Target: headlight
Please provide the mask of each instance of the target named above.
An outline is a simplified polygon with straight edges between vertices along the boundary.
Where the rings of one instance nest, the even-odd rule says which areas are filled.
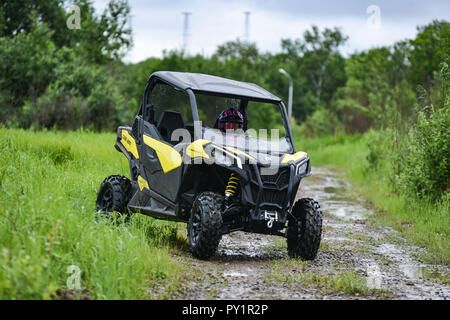
[[[218,152],[214,152],[214,160],[216,164],[230,166],[233,164],[233,160],[228,156],[219,151]]]
[[[237,167],[241,169],[242,169],[242,163],[241,159],[232,153],[226,150],[221,148],[214,145],[213,144],[211,149],[212,149],[210,153],[214,163],[221,165],[232,166],[235,162],[237,166]]]
[[[301,175],[306,174],[306,171],[308,167],[308,161],[305,161],[302,163],[297,164],[296,169],[296,175]]]

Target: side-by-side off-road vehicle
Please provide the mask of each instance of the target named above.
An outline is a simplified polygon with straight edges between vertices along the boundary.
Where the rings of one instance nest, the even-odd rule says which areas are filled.
[[[189,242],[193,255],[201,259],[208,259],[216,252],[222,235],[237,231],[276,235],[287,237],[287,248],[289,256],[310,260],[314,259],[319,249],[322,229],[322,213],[317,202],[309,198],[295,199],[302,179],[310,175],[311,167],[307,153],[296,152],[285,107],[282,100],[257,85],[203,74],[162,71],[151,74],[144,93],[139,111],[131,127],[118,127],[115,148],[124,154],[129,162],[131,179],[118,175],[109,176],[102,183],[98,192],[96,207],[97,212],[109,216],[112,211],[127,215],[133,212],[138,212],[160,219],[186,222]],[[239,126],[222,126],[228,115],[232,115],[230,122],[236,122]]]

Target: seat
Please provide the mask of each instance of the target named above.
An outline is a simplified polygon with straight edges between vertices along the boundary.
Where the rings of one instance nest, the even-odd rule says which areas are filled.
[[[179,112],[171,111],[163,111],[157,124],[157,128],[164,140],[173,144],[178,142],[176,141],[171,141],[172,133],[177,129],[181,128],[185,128],[183,119]]]

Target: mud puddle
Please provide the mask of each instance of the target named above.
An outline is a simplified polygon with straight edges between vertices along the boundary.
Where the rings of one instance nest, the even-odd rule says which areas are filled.
[[[321,245],[318,255],[314,261],[305,262],[287,257],[286,238],[238,232],[223,236],[216,255],[209,261],[196,260],[187,253],[175,257],[188,265],[193,274],[180,293],[177,299],[340,299],[450,299],[450,272],[447,266],[429,265],[415,259],[417,253],[425,249],[409,245],[391,228],[373,226],[369,220],[373,213],[363,199],[355,197],[342,173],[323,167],[313,167],[312,176],[302,181],[297,198],[310,197],[318,200],[323,212],[323,231]]]

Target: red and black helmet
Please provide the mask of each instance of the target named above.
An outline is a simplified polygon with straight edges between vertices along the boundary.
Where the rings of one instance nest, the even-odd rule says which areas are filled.
[[[218,128],[224,131],[231,129],[236,130],[240,128],[241,129],[243,128],[244,118],[242,114],[237,110],[231,108],[225,110],[220,114],[218,120],[217,118],[217,122]]]

